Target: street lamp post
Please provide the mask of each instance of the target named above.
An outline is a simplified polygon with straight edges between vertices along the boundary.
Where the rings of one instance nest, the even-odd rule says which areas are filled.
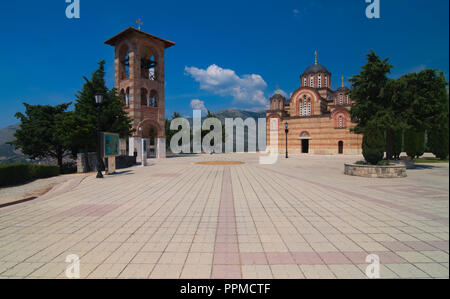
[[[286,158],[287,160],[289,156],[288,155],[288,135],[289,131],[288,126],[288,122],[286,122],[285,125],[286,142]]]
[[[141,140],[141,166],[144,167],[146,166],[146,157],[145,148],[146,150],[145,142],[143,136],[143,127],[141,126],[140,125],[139,129]]]
[[[101,104],[103,99],[103,95],[100,93],[96,93],[95,96],[95,100],[97,111],[97,133],[98,137],[97,144],[97,178],[103,178],[102,170],[101,151],[101,131],[100,124]]]

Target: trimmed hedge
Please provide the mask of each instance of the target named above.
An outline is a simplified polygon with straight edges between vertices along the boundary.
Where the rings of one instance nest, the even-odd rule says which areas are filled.
[[[379,129],[375,127],[367,127],[364,133],[362,144],[362,153],[366,161],[372,165],[376,165],[383,159],[385,150],[385,142],[383,132]]]
[[[60,175],[60,170],[59,166],[49,165],[40,165],[21,163],[14,163],[10,164],[0,165],[0,186],[5,186],[21,184],[34,179],[48,178],[51,177]]]

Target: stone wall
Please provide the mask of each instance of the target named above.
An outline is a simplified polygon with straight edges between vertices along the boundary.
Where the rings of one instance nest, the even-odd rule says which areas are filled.
[[[375,166],[369,165],[345,164],[345,174],[347,175],[364,177],[373,178],[402,178],[407,176],[406,171],[406,165]]]
[[[95,152],[93,153],[88,153],[89,167],[89,169],[86,168],[86,161],[85,156],[87,156],[83,153],[78,153],[77,158],[77,172],[79,173],[83,173],[96,171],[97,158],[97,154]]]
[[[285,151],[286,138],[284,124],[287,121],[289,126],[288,143],[288,149],[291,154],[302,154],[302,144],[301,135],[306,132],[309,136],[309,154],[322,155],[339,155],[339,142],[343,142],[343,155],[357,155],[362,153],[362,135],[356,134],[349,130],[355,125],[349,122],[347,129],[340,129],[335,127],[335,120],[329,115],[318,116],[299,118],[295,118],[279,119],[278,130],[278,144],[280,154]],[[270,144],[270,116],[267,122],[267,144]]]

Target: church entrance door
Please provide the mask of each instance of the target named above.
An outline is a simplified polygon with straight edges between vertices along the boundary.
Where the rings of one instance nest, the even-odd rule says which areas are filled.
[[[344,145],[343,141],[339,141],[338,146],[338,152],[339,154],[343,154],[344,152]]]
[[[306,154],[309,153],[309,139],[302,139],[302,153]]]

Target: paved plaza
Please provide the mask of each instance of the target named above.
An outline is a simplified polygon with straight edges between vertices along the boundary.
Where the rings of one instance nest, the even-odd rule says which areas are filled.
[[[408,172],[408,177],[400,179],[373,179],[344,176],[344,163],[362,159],[355,156],[293,156],[287,160],[281,157],[275,165],[260,165],[258,154],[233,154],[189,156],[150,161],[153,165],[127,169],[101,180],[95,179],[95,175],[78,176],[36,200],[0,209],[0,278],[66,278],[67,255],[79,255],[82,278],[308,278],[366,278],[367,255],[374,254],[380,257],[380,278],[449,278],[449,164],[424,165]],[[209,160],[246,162],[241,165],[199,165],[194,163]]]

